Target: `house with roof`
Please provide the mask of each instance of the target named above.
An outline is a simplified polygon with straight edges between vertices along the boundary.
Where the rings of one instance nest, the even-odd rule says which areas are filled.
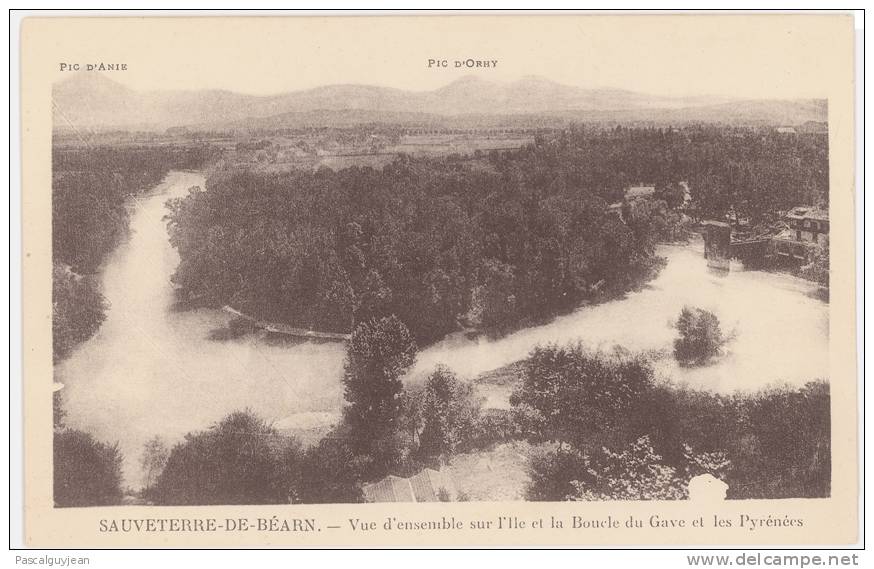
[[[654,197],[656,187],[653,185],[638,185],[634,186],[631,186],[626,189],[624,196],[626,201],[631,202],[641,199]]]
[[[794,262],[808,262],[812,248],[817,245],[823,246],[829,243],[829,220],[828,211],[818,207],[802,206],[796,206],[787,212],[784,219],[786,225],[785,229],[775,236],[772,241],[773,249],[776,256]]]
[[[824,244],[828,243],[829,229],[829,217],[827,211],[818,207],[798,206],[791,209],[785,216],[786,221],[795,239],[795,240],[809,243]]]
[[[447,469],[436,470],[427,468],[411,477],[406,478],[390,475],[377,482],[363,485],[362,489],[367,502],[423,502],[456,501],[458,493]]]
[[[659,208],[663,208],[656,198],[656,185],[637,184],[627,187],[624,191],[622,201],[612,203],[607,206],[606,213],[623,222],[631,220],[638,215],[647,215]],[[692,199],[689,185],[684,180],[677,184],[682,192],[682,202],[677,204],[675,208],[682,212],[690,206]]]
[[[651,206],[650,199],[654,197],[655,191],[655,185],[638,185],[627,187],[624,192],[622,201],[614,203],[608,205],[606,212],[609,215],[613,216],[619,220],[625,222],[631,219],[637,214],[650,212]]]

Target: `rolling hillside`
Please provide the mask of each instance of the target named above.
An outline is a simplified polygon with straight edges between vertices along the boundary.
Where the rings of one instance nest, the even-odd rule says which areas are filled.
[[[293,127],[314,125],[343,126],[376,122],[430,126],[462,126],[470,124],[488,126],[556,126],[570,121],[683,123],[694,122],[723,122],[741,124],[776,124],[797,125],[810,121],[823,122],[827,120],[826,102],[819,100],[776,100],[736,101],[723,98],[668,98],[612,89],[586,89],[560,84],[541,77],[529,76],[510,83],[493,82],[474,77],[464,77],[434,91],[417,92],[367,85],[334,85],[270,96],[248,95],[219,90],[181,91],[135,91],[100,74],[81,72],[55,85],[53,91],[55,128],[124,129],[161,130],[171,127],[186,126],[201,128],[252,128],[275,126]]]

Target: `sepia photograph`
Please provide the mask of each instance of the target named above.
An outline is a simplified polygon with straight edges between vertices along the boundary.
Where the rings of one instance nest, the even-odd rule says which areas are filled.
[[[823,63],[787,49],[774,66],[737,54],[753,71],[717,78],[727,40],[717,35],[695,57],[714,62],[711,69],[670,58],[702,37],[679,17],[651,16],[640,20],[615,16],[600,41],[598,18],[584,19],[586,49],[548,55],[549,39],[523,58],[507,36],[464,51],[438,41],[407,55],[390,39],[382,52],[358,53],[354,37],[379,50],[361,18],[309,18],[91,20],[98,37],[129,32],[134,47],[147,27],[166,42],[156,54],[133,59],[122,49],[75,49],[51,64],[41,97],[50,98],[50,158],[42,165],[50,179],[50,222],[37,228],[49,246],[41,274],[51,277],[50,344],[44,344],[47,375],[27,380],[40,385],[40,405],[51,405],[51,510],[130,506],[134,512],[155,507],[460,503],[744,503],[801,499],[829,502],[836,489],[833,421],[838,413],[853,421],[856,373],[835,375],[832,301],[842,295],[829,255],[833,229],[852,239],[853,210],[834,210],[833,117],[847,110],[813,79]],[[816,29],[814,16],[750,22],[750,38],[790,38],[792,29]],[[237,56],[190,39],[239,29],[259,37]],[[510,19],[540,38],[563,37],[562,15]],[[423,43],[438,29],[455,28],[468,46],[481,19],[463,17],[465,25],[436,18],[423,27]],[[35,20],[32,35],[48,36],[65,21]],[[772,525],[772,517],[739,516],[743,530]],[[101,514],[100,531],[118,532],[126,521]],[[787,530],[806,521],[775,510],[774,519]],[[343,50],[326,47],[319,40],[349,33]],[[286,519],[295,532],[317,529],[311,519]],[[710,15],[699,33],[738,19]],[[832,405],[836,380],[853,407]],[[405,19],[380,18],[372,28],[405,26]],[[281,32],[295,29],[301,36],[285,51]],[[609,48],[631,30],[628,53]],[[72,40],[90,28],[66,21]],[[272,63],[253,59],[251,49],[269,51]],[[785,81],[778,68],[807,82]],[[822,27],[847,21],[832,14]]]

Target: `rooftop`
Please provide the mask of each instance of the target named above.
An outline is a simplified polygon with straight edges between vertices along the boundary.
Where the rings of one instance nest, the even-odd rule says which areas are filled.
[[[389,476],[375,483],[369,484],[363,486],[363,491],[368,502],[415,502],[412,489],[408,479],[401,478],[396,476]]]
[[[787,212],[786,217],[793,219],[808,219],[822,221],[828,221],[829,218],[828,211],[820,208],[808,206],[796,206]]]
[[[454,499],[457,493],[451,479],[443,470],[439,471],[428,468],[409,478],[402,478],[391,475],[377,482],[362,487],[367,502],[435,502],[440,501],[440,490],[444,491],[450,499]]]
[[[650,196],[655,193],[655,186],[649,186],[640,185],[636,186],[632,186],[627,189],[625,193],[625,199],[633,199],[637,198]]]

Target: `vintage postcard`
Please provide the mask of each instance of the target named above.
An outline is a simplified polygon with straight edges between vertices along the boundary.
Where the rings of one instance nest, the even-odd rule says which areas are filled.
[[[860,493],[856,370],[854,28],[850,14],[432,14],[28,17],[21,22],[25,544],[42,547],[157,547],[481,545],[829,545],[857,543]]]

